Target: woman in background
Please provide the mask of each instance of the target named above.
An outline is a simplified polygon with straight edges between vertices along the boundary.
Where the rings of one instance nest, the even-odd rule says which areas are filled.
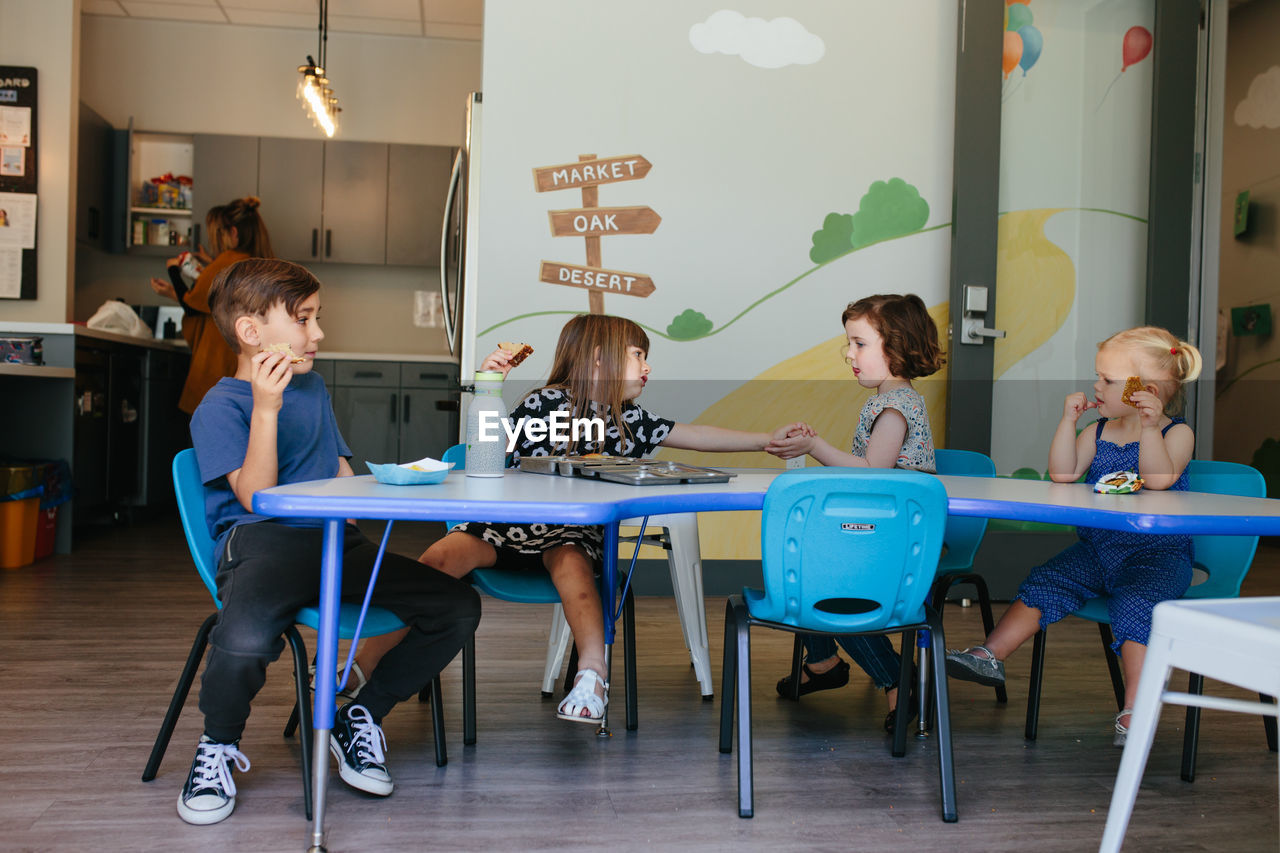
[[[153,278],[149,281],[155,293],[176,300],[183,308],[182,334],[191,350],[191,363],[178,408],[190,415],[210,388],[222,377],[234,375],[237,359],[213,323],[208,298],[211,283],[222,270],[241,260],[253,257],[273,258],[267,228],[258,212],[260,201],[257,197],[246,197],[209,209],[205,224],[216,256],[211,259],[200,250],[195,253],[206,265],[190,288],[182,277],[179,257],[172,258],[167,263],[170,281]]]

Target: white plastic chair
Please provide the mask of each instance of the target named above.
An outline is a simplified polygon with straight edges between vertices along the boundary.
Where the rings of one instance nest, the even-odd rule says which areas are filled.
[[[1167,682],[1172,669],[1178,668],[1242,687],[1268,697],[1280,696],[1280,597],[1164,601],[1154,608],[1152,628],[1125,746],[1099,851],[1118,851],[1121,847],[1163,704],[1168,703],[1227,711],[1277,716],[1277,705],[1269,701],[1258,702],[1167,691]]]
[[[650,515],[645,528],[645,544],[659,545],[666,550],[677,612],[703,699],[711,700],[714,692],[709,657],[701,558],[696,513]],[[552,695],[571,641],[571,633],[564,619],[562,605],[556,604],[553,610],[544,670],[542,693],[547,696]],[[639,518],[622,521],[623,526],[639,526]],[[624,534],[621,541],[629,541]]]

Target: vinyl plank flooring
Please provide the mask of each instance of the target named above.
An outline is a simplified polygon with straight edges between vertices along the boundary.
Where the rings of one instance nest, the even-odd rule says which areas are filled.
[[[1010,704],[999,707],[989,689],[951,682],[960,823],[940,821],[936,743],[910,739],[905,757],[893,759],[882,731],[883,698],[860,673],[845,687],[791,703],[777,698],[772,684],[789,666],[790,635],[753,631],[753,690],[756,818],[736,817],[736,756],[717,753],[719,701],[702,702],[682,643],[671,598],[641,598],[637,608],[641,729],[631,734],[623,728],[621,653],[614,664],[614,737],[598,740],[590,727],[560,722],[538,691],[550,608],[486,601],[478,638],[478,745],[461,744],[460,669],[457,661],[443,673],[450,764],[434,767],[429,706],[406,702],[385,719],[396,794],[382,801],[348,789],[331,773],[329,850],[612,850],[655,849],[818,851],[902,846],[921,851],[1071,851],[1097,848],[1121,751],[1109,746],[1114,705],[1095,626],[1070,619],[1050,630],[1039,740],[1022,739],[1030,648],[1009,661]],[[190,643],[212,604],[191,568],[177,522],[163,520],[100,532],[68,555],[0,574],[0,683],[6,685],[0,751],[0,850],[77,851],[300,850],[306,842],[297,741],[280,736],[292,703],[292,668],[287,657],[272,666],[241,743],[254,767],[238,777],[236,814],[213,827],[189,827],[178,819],[173,806],[202,726],[191,696],[155,782],[139,778]],[[1276,850],[1278,832],[1276,756],[1266,750],[1259,718],[1206,712],[1196,783],[1179,780],[1183,709],[1168,708],[1162,719],[1124,849],[1138,851]],[[1246,594],[1280,594],[1280,547],[1265,543],[1245,587]],[[946,608],[948,644],[964,645],[982,634],[977,609]],[[707,600],[715,670],[721,654],[723,600]],[[430,530],[406,527],[393,534],[393,548],[416,554]],[[1210,682],[1210,692],[1243,697],[1243,691]]]

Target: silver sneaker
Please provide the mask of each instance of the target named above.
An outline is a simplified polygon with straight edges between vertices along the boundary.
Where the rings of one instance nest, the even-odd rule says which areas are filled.
[[[985,686],[996,687],[1005,685],[1005,668],[1003,662],[997,660],[992,652],[984,646],[978,645],[965,650],[951,649],[946,652],[946,671],[949,676],[958,679],[977,683]]]
[[[1129,728],[1121,724],[1120,719],[1127,715],[1132,715],[1132,709],[1123,709],[1115,715],[1114,726],[1115,733],[1113,739],[1113,745],[1116,747],[1124,747],[1127,740],[1127,736]]]

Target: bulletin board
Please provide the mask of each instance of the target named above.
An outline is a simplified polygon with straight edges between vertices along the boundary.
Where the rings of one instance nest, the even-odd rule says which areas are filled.
[[[37,162],[37,73],[36,68],[0,65],[0,299],[35,299],[37,294],[36,265]]]

